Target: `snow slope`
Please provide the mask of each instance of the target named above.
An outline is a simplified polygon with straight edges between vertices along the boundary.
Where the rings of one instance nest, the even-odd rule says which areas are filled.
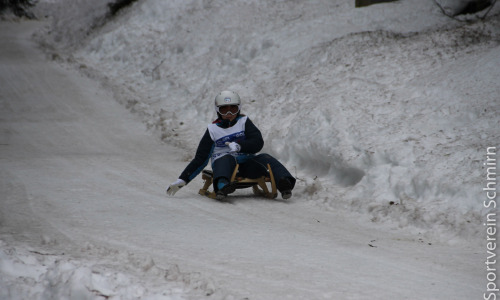
[[[499,37],[498,15],[478,24],[464,24],[441,16],[431,1],[404,1],[358,9],[341,1],[287,2],[235,1],[145,1],[136,4],[104,25],[105,6],[92,1],[42,2],[55,17],[53,23],[35,35],[48,55],[65,66],[49,61],[35,49],[29,33],[45,25],[37,22],[3,22],[0,31],[5,42],[0,45],[1,147],[0,298],[12,299],[368,299],[475,299],[484,295],[486,283],[482,194],[485,148],[499,145]],[[267,151],[278,156],[301,179],[290,203],[254,199],[241,191],[233,205],[220,204],[196,195],[201,181],[195,181],[172,198],[165,198],[164,187],[176,178],[192,155],[207,122],[213,118],[212,95],[222,88],[236,89],[246,101],[244,109],[264,132]]]
[[[487,212],[476,199],[482,183],[483,161],[486,147],[500,145],[498,81],[500,70],[498,5],[493,9],[487,21],[470,24],[453,20],[443,15],[433,1],[408,0],[355,9],[349,1],[315,1],[304,3],[285,1],[170,1],[148,0],[136,4],[101,27],[106,11],[93,1],[75,1],[59,6],[59,12],[49,32],[39,34],[39,39],[48,48],[57,47],[51,53],[75,64],[88,75],[104,83],[124,105],[143,116],[143,120],[164,142],[186,149],[185,161],[191,158],[206,124],[214,118],[211,100],[219,89],[233,89],[240,93],[245,103],[243,109],[263,131],[266,141],[265,151],[277,156],[304,181],[297,190],[299,195],[327,208],[353,210],[378,222],[392,222],[399,227],[413,227],[433,238],[452,242],[477,237],[482,230],[482,216]],[[98,27],[90,33],[80,28]]]

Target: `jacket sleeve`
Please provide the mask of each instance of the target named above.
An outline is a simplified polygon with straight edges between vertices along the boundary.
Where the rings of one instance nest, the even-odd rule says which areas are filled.
[[[193,179],[203,170],[208,163],[214,148],[214,143],[209,133],[208,129],[207,129],[199,144],[194,158],[188,165],[181,174],[179,178],[189,183]]]
[[[264,142],[262,135],[260,131],[249,118],[248,118],[245,124],[245,139],[237,142],[240,144],[241,148],[240,152],[245,153],[249,153],[254,154],[259,152],[263,148]]]

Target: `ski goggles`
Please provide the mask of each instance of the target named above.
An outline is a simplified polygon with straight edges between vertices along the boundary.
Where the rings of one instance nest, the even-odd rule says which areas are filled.
[[[240,109],[239,105],[223,105],[225,106],[220,106],[216,107],[217,112],[222,115],[225,116],[229,114],[234,115],[239,114],[237,113],[241,110]]]

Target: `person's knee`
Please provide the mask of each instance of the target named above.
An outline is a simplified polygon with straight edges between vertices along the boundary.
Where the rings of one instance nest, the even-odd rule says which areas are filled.
[[[215,163],[228,163],[230,164],[236,161],[235,159],[236,158],[231,155],[225,155],[221,157],[216,160]]]
[[[212,165],[212,169],[229,168],[233,167],[236,165],[236,161],[234,157],[230,155],[225,155],[225,156],[218,158]]]
[[[256,159],[260,161],[265,161],[267,162],[275,158],[272,157],[272,156],[266,153],[261,153],[256,156]]]

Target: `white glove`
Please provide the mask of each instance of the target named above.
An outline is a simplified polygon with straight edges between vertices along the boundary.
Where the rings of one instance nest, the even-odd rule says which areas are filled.
[[[181,179],[177,179],[176,181],[169,185],[169,186],[166,191],[166,192],[169,196],[173,196],[179,189],[186,185],[186,183],[185,181]]]
[[[234,142],[226,142],[226,145],[228,145],[230,149],[230,153],[239,152],[241,150],[241,146],[238,143]]]

